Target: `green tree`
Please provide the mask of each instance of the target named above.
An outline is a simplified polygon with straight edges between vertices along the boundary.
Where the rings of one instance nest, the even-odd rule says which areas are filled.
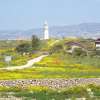
[[[37,39],[37,36],[33,35],[32,38],[32,46],[33,50],[37,50],[38,49],[40,45],[40,41],[38,37]]]
[[[16,51],[22,53],[26,52],[30,52],[32,49],[31,45],[28,43],[23,43],[21,44],[16,47]]]

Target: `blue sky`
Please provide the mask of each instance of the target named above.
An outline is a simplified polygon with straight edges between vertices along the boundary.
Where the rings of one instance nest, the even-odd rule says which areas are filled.
[[[68,25],[84,23],[91,22],[100,22],[100,0],[0,0],[0,30],[18,30],[16,29],[22,30],[26,30],[28,29],[42,27],[43,24],[45,20],[47,20],[50,27],[51,26]]]

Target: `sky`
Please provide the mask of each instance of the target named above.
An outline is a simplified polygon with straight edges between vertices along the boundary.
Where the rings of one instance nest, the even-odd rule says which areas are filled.
[[[45,20],[47,20],[49,26],[55,26],[70,25],[83,23],[94,22],[100,23],[100,0],[0,0],[0,30],[26,30],[35,28],[39,28],[43,26]]]

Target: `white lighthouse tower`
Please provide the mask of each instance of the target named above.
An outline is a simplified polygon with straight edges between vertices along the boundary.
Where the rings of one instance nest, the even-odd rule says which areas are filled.
[[[44,26],[44,40],[50,39],[49,38],[49,36],[48,25],[47,21],[45,21]]]

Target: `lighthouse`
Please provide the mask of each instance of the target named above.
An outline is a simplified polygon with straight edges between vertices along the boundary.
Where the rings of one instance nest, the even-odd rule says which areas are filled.
[[[49,38],[49,36],[48,25],[47,21],[45,21],[44,26],[44,40],[50,39]]]

